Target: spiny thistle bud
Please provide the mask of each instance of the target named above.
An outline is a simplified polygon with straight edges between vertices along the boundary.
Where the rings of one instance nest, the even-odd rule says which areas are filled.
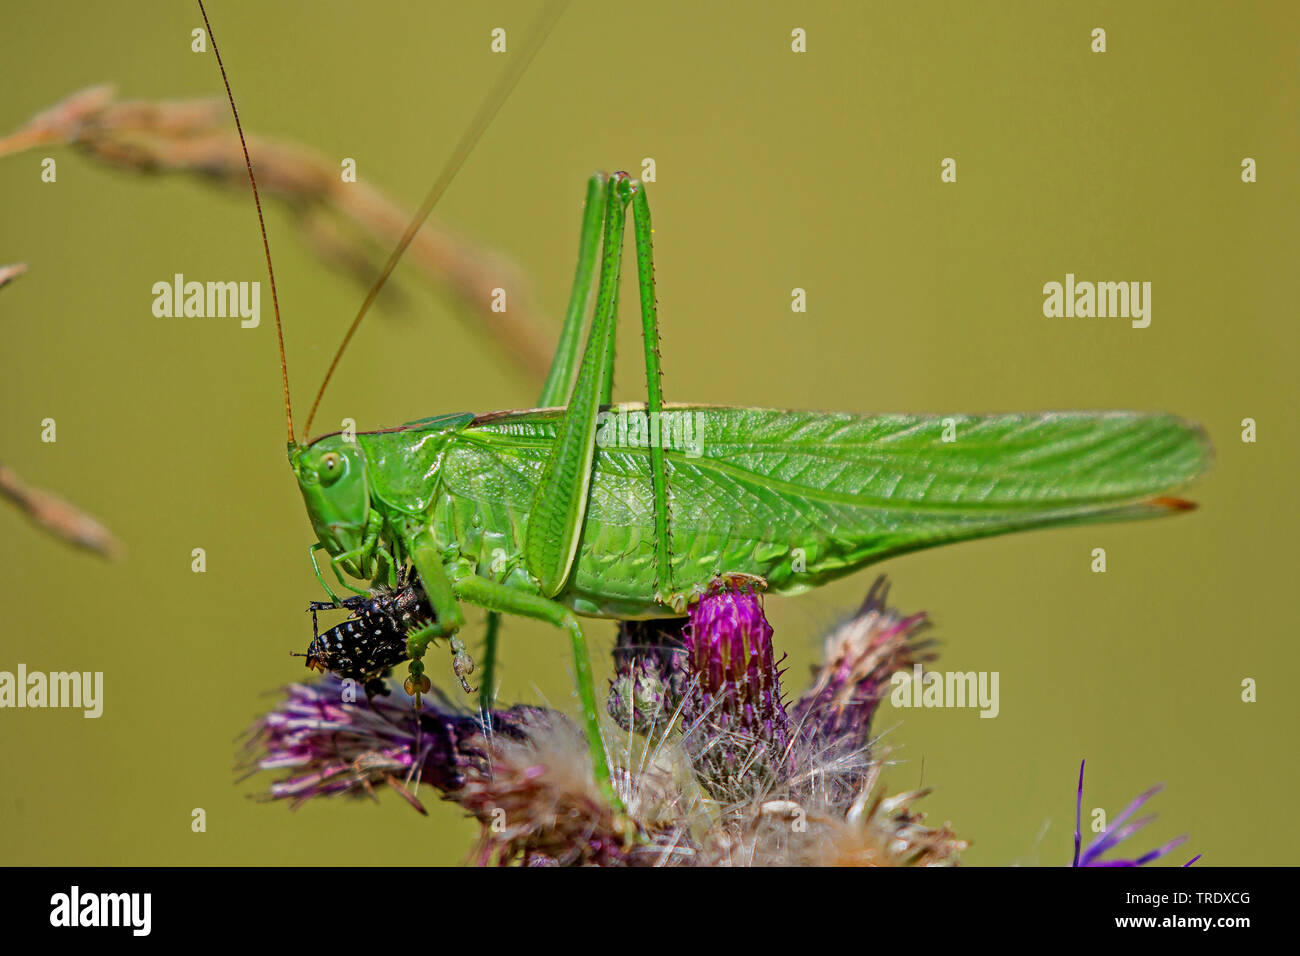
[[[689,624],[684,631],[686,657],[691,682],[685,694],[682,719],[686,745],[702,787],[714,797],[728,802],[745,799],[783,774],[790,743],[789,725],[780,683],[781,672],[774,659],[772,641],[773,629],[766,619],[758,596],[750,591],[714,590],[703,596],[691,610]]]
[[[611,683],[607,704],[608,713],[623,730],[645,735],[664,730],[680,704],[687,681],[686,655],[682,633],[686,619],[621,621],[613,654],[616,674]]]
[[[656,668],[638,660],[630,665],[625,673],[618,674],[611,682],[607,703],[608,713],[621,728],[646,736],[669,717],[666,688]]]

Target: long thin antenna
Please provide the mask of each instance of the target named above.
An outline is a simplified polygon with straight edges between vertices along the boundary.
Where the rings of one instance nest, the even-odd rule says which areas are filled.
[[[242,148],[253,193],[265,254],[272,297],[282,377],[287,432],[290,446],[296,443],[293,421],[281,318],[269,244],[258,190],[251,161],[233,95],[211,26],[202,0],[197,0],[218,66],[224,83]]]
[[[567,0],[552,0],[534,25],[524,50],[510,64],[483,102],[386,263],[381,273],[369,291],[334,356],[314,400],[306,420],[305,434],[310,434],[310,428],[324,393],[345,351],[370,307],[402,256],[435,206],[441,198],[545,41],[567,4]]]

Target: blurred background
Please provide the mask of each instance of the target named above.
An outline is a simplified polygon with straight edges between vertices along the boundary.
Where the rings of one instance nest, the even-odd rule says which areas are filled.
[[[871,412],[1128,408],[1172,411],[1205,424],[1217,448],[1214,470],[1189,493],[1201,509],[1167,521],[1054,531],[954,546],[885,562],[896,606],[933,616],[942,670],[1000,671],[1001,711],[882,709],[876,722],[900,763],[885,774],[891,790],[936,786],[921,808],[972,841],[968,864],[1063,864],[1070,860],[1075,774],[1088,757],[1084,805],[1115,813],[1143,788],[1165,781],[1142,850],[1184,832],[1206,864],[1290,864],[1300,848],[1289,818],[1298,773],[1290,744],[1297,725],[1294,584],[1296,427],[1297,12],[1294,3],[859,4],[815,3],[607,5],[575,0],[436,213],[451,234],[506,259],[527,279],[537,340],[552,340],[571,284],[585,177],[651,159],[666,396],[671,400]],[[66,497],[103,521],[128,549],[119,562],[74,549],[0,506],[7,622],[0,632],[0,669],[103,671],[105,711],[0,711],[0,862],[15,864],[455,863],[464,859],[476,825],[434,798],[425,820],[391,792],[372,802],[318,800],[298,810],[253,800],[274,777],[235,782],[240,735],[303,670],[308,601],[320,596],[306,553],[313,537],[284,455],[283,417],[269,292],[250,195],[189,174],[141,176],[57,144],[0,154],[0,262],[27,262],[30,271],[0,291],[0,459],[27,482]],[[332,170],[354,157],[361,182],[414,209],[507,59],[489,51],[491,29],[505,27],[512,53],[523,46],[537,3],[211,2],[208,8],[247,131],[317,149]],[[531,406],[540,383],[513,346],[475,330],[482,318],[407,262],[343,363],[314,430],[383,427],[444,412]],[[216,62],[190,48],[201,17],[190,3],[8,5],[1,41],[0,137],[76,90],[113,82],[122,98],[153,101],[221,95]],[[274,196],[264,198],[299,422],[364,289],[305,240],[302,218]],[[540,623],[505,621],[500,699],[573,707],[565,640]],[[873,568],[815,593],[766,603],[797,696],[826,630],[857,606],[876,572]],[[178,273],[190,279],[263,281],[261,327],[245,331],[235,319],[155,318],[152,285]],[[1152,282],[1152,323],[1043,317],[1043,284],[1077,278]],[[632,284],[625,287],[616,399],[644,395]],[[613,625],[590,627],[605,672]],[[457,695],[440,651],[430,674]],[[1094,547],[1107,549],[1108,573],[1090,572]],[[1258,161],[1258,183],[1241,182],[1243,157]],[[791,313],[792,288],[807,290],[807,313]],[[956,159],[957,183],[940,183],[943,158]],[[1240,441],[1245,417],[1258,421],[1258,443]],[[57,420],[57,443],[41,442],[42,419]],[[807,53],[791,53],[793,28],[807,31]],[[1244,678],[1258,681],[1258,702],[1241,702]],[[1090,52],[1095,27],[1107,31],[1107,53]],[[40,181],[45,156],[57,161],[57,182]],[[206,573],[191,571],[192,549],[206,549]],[[191,833],[191,810],[202,807],[207,832]]]

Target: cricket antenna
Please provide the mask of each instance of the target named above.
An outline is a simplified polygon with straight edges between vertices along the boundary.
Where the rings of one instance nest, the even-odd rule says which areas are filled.
[[[288,440],[291,446],[296,443],[293,423],[287,367],[282,326],[271,256],[260,199],[251,161],[233,95],[211,26],[202,0],[197,0],[225,87],[243,152],[254,197],[266,260],[273,304],[281,368]]]
[[[552,0],[535,23],[523,50],[510,64],[486,97],[405,231],[374,284],[370,289],[335,353],[307,416],[304,434],[310,434],[310,428],[324,393],[345,351],[370,307],[402,256],[477,144],[545,41],[567,4],[568,0]]]

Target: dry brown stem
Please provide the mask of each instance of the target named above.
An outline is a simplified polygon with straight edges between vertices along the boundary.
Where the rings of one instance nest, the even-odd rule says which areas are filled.
[[[246,165],[223,100],[118,101],[111,86],[94,86],[75,93],[33,117],[12,135],[0,138],[0,157],[44,146],[67,145],[108,164],[142,173],[191,173],[242,191],[248,188]],[[303,146],[249,135],[247,143],[261,190],[285,203],[298,217],[303,237],[322,258],[367,285],[377,276],[382,256],[396,244],[412,215],[367,182],[343,182],[339,164]],[[435,287],[448,291],[460,304],[462,313],[474,317],[476,331],[486,332],[524,373],[540,381],[549,366],[553,343],[548,324],[533,308],[523,278],[502,257],[470,245],[427,223],[412,241],[408,255]],[[506,312],[491,311],[492,289],[507,288],[511,308]]]

